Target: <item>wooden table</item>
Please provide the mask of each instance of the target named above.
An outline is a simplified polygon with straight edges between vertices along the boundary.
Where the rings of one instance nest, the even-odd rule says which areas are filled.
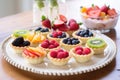
[[[108,36],[116,42],[117,46],[117,54],[115,59],[109,64],[103,68],[98,70],[87,73],[82,74],[78,75],[66,76],[49,76],[36,74],[22,70],[19,69],[11,65],[3,59],[2,54],[1,52],[0,55],[0,80],[49,80],[47,79],[54,80],[63,80],[61,79],[66,80],[120,80],[120,61],[119,63],[120,59],[120,47],[119,49],[120,45],[119,46],[120,42],[120,31],[119,27],[120,23],[120,19],[115,29],[111,30],[112,31],[106,34]],[[32,12],[24,12],[16,15],[10,16],[3,18],[0,19],[0,42],[4,41],[2,40],[4,39],[9,35],[10,35],[13,30],[19,29],[27,27],[32,26]]]

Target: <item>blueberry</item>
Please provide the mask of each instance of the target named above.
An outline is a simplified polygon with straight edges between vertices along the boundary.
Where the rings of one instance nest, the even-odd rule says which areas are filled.
[[[29,46],[30,44],[30,42],[28,41],[24,41],[23,44],[23,46]]]
[[[19,45],[23,44],[24,41],[23,37],[19,37],[15,39],[12,43],[12,45],[17,46],[21,46]]]
[[[84,37],[89,37],[89,35],[87,34],[85,34]]]
[[[71,45],[69,44],[72,44],[71,40],[69,40],[68,39],[67,44]]]
[[[36,29],[35,30],[35,31],[39,31],[43,28],[39,27]]]
[[[63,43],[67,44],[68,40],[69,39],[65,39],[64,38]]]
[[[76,40],[76,44],[80,43],[80,41],[78,40]]]
[[[92,37],[93,35],[93,33],[91,32],[89,32],[89,36]]]
[[[61,36],[56,36],[59,38],[64,38]]]
[[[65,38],[66,36],[66,34],[64,33],[62,33],[62,38]]]
[[[72,40],[72,44],[76,44],[76,40]]]

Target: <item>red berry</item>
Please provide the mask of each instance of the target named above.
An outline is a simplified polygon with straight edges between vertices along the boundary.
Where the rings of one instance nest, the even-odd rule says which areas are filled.
[[[75,53],[78,49],[79,50],[83,51],[83,48],[81,46],[77,46],[75,49]]]
[[[50,52],[50,56],[54,58],[58,57],[57,56],[57,51],[54,50]]]
[[[109,8],[109,7],[105,5],[101,7],[101,11],[107,13],[107,12]]]
[[[58,28],[58,30],[63,31],[68,31],[69,30],[66,24],[62,25],[62,26]]]
[[[69,54],[66,50],[64,53],[65,53],[65,58],[69,56]]]
[[[84,48],[82,53],[85,54],[89,54],[91,52],[90,48]]]
[[[51,28],[51,23],[49,19],[44,19],[46,20],[42,21],[42,24],[44,27]]]
[[[115,9],[113,8],[114,9],[109,9],[107,12],[109,16],[113,16],[117,15],[117,13]]]
[[[53,40],[50,40],[49,43],[51,44],[53,44],[57,41]]]
[[[82,55],[82,50],[77,50],[76,52],[77,54]]]
[[[71,30],[75,30],[79,29],[79,25],[75,22],[71,22],[69,28]]]
[[[56,47],[60,46],[59,45],[59,43],[55,42],[54,45]]]
[[[60,52],[57,54],[57,58],[61,59],[66,57],[66,53],[64,52]]]
[[[42,42],[44,43],[41,43],[41,47],[46,48],[50,47],[48,46],[50,45],[46,42]]]
[[[64,52],[64,50],[63,49],[59,49],[59,50],[56,51],[58,52]]]
[[[72,19],[70,19],[68,25],[71,25],[69,24],[73,22],[77,23],[76,20]]]
[[[56,38],[58,37],[58,33],[57,32],[53,32],[52,35],[55,39]]]
[[[52,43],[50,46],[49,44],[49,49],[55,48],[55,47]]]
[[[60,37],[62,35],[62,31],[59,31],[57,32]]]
[[[47,39],[43,41],[46,42],[49,44],[49,40]]]

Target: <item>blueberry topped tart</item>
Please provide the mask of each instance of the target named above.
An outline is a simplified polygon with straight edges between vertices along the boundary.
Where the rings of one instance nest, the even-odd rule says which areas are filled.
[[[83,44],[85,44],[88,39],[94,37],[95,36],[92,31],[91,31],[87,29],[86,30],[84,29],[82,30],[80,30],[73,33],[73,37],[78,38],[82,40]]]
[[[19,37],[15,39],[14,39],[12,43],[11,44],[12,49],[13,48],[16,53],[21,54],[23,52],[24,48],[30,46],[30,42],[29,41],[25,41],[23,37]]]
[[[66,32],[58,31],[54,31],[50,33],[47,35],[47,37],[48,39],[55,40],[58,42],[60,42],[61,39],[68,38],[69,36]]]
[[[39,27],[35,29],[35,32],[39,32],[45,36],[46,38],[47,36],[50,31],[50,29],[43,27]]]
[[[62,47],[67,50],[69,51],[70,49],[77,46],[82,44],[82,41],[80,39],[76,38],[64,38],[66,39],[62,39],[60,42],[61,46]]]

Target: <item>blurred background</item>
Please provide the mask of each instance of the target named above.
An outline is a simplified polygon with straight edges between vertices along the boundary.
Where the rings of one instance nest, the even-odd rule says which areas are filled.
[[[32,4],[33,0],[0,0],[0,18],[11,15],[25,11],[33,10],[32,9]]]

